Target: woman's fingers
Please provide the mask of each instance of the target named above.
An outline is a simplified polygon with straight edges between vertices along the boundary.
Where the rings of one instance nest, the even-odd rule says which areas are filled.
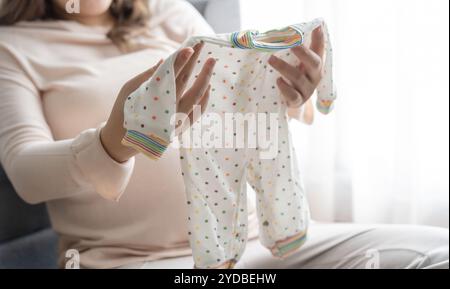
[[[291,86],[281,77],[277,79],[277,84],[281,92],[283,97],[287,103],[288,107],[299,107],[306,101],[301,93]]]
[[[179,51],[174,63],[174,67],[175,77],[179,77],[178,76],[184,67],[189,61],[191,57],[194,53],[194,51],[191,47],[188,47],[184,48]]]
[[[303,46],[299,46],[291,49],[294,54],[300,61],[305,67],[305,72],[308,77],[313,83],[317,84],[322,77],[322,66],[324,58],[325,48],[325,39],[322,28],[318,26],[312,33],[312,39],[311,43],[310,48]]]
[[[206,60],[206,61],[202,69],[194,83],[192,87],[184,93],[184,95],[179,99],[178,103],[178,107],[177,111],[180,113],[184,113],[189,115],[192,110],[192,107],[200,102],[200,100],[205,93],[209,85],[213,70],[216,62],[214,58],[210,58]]]
[[[305,69],[305,73],[311,81],[315,83],[320,81],[321,77],[322,67],[322,58],[310,49],[303,46],[299,46],[292,49],[292,51],[297,57],[301,62]]]
[[[296,47],[291,49],[292,51],[303,64],[304,64],[306,69],[312,70],[316,70],[320,68],[322,63],[322,58],[310,49],[304,46],[298,46]]]
[[[278,79],[277,83],[283,95],[287,102],[289,107],[299,107],[310,98],[322,78],[323,59],[325,48],[325,41],[323,31],[320,26],[313,31],[311,47],[300,46],[290,49],[300,61],[300,65],[294,66],[279,58],[273,55],[269,58],[269,64],[273,67],[285,78],[290,82],[290,84],[282,78]]]
[[[209,85],[205,93],[200,100],[198,104],[201,110],[200,114],[198,115],[194,113],[193,109],[188,116],[178,121],[179,125],[177,127],[177,135],[182,133],[186,130],[198,119],[199,115],[202,115],[205,111],[207,107],[210,95],[211,87],[211,85]]]
[[[301,75],[301,71],[296,67],[288,63],[282,59],[274,55],[271,55],[268,62],[273,67],[281,74],[285,77],[292,82],[294,82],[298,79],[299,79]]]
[[[273,55],[269,58],[269,63],[283,76],[291,82],[295,89],[303,95],[308,95],[308,89],[310,86],[309,79],[306,77],[304,72],[305,70],[304,66],[295,67],[289,64],[285,61]]]
[[[126,90],[125,94],[129,94],[133,91],[140,87],[143,83],[153,76],[153,75],[158,68],[163,62],[162,58],[158,63],[146,71],[138,75],[132,79],[130,80],[124,85],[123,90]]]
[[[208,58],[205,62],[201,71],[198,75],[197,78],[192,86],[189,90],[188,92],[195,94],[198,93],[201,95],[203,95],[209,85],[213,70],[216,63],[216,60],[213,58]]]
[[[163,62],[163,59],[160,59],[157,64],[152,67],[148,70],[141,74],[137,76],[138,78],[142,79],[142,83],[141,84],[147,80],[151,77],[153,76],[153,75],[159,67]]]
[[[201,115],[204,113],[207,107],[210,95],[211,87],[211,85],[209,85],[205,93],[198,104],[199,107],[200,105],[201,112],[200,116]],[[193,124],[198,119],[199,115],[194,115],[194,111],[191,111],[191,113],[189,115],[190,124]]]
[[[325,38],[322,27],[321,26],[312,31],[312,40],[310,48],[314,52],[322,59],[324,58],[325,48]]]
[[[185,89],[185,88],[195,66],[197,60],[204,45],[204,44],[205,43],[201,42],[196,44],[193,48],[194,52],[187,63],[183,68],[178,75],[176,79],[177,95],[177,100],[182,95]]]
[[[146,71],[138,75],[132,79],[126,84],[127,88],[131,91],[135,90],[142,84],[150,78],[151,78],[156,71],[163,62],[162,58],[157,64]],[[178,75],[182,70],[189,60],[194,53],[193,49],[189,47],[181,49],[176,58],[174,65],[175,75]]]

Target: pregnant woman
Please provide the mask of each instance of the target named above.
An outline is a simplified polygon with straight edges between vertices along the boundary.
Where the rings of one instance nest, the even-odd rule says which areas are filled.
[[[78,249],[82,268],[193,268],[186,223],[187,212],[178,151],[169,148],[159,161],[153,162],[131,149],[120,145],[123,134],[123,104],[126,97],[152,74],[160,61],[176,50],[185,39],[194,34],[212,34],[212,29],[189,4],[181,0],[81,0],[80,13],[67,13],[65,0],[38,1],[5,0],[0,10],[0,159],[3,167],[19,195],[29,204],[46,203],[53,227],[60,237],[60,267],[65,265],[65,252],[70,249]],[[448,230],[421,226],[329,224],[313,223],[310,228],[309,239],[299,252],[283,260],[276,260],[258,243],[255,210],[251,206],[249,221],[249,244],[237,268],[364,268],[371,264],[370,252],[379,254],[380,267],[400,268],[448,267]],[[290,117],[309,123],[313,120],[309,100],[322,76],[323,35],[319,28],[314,32],[311,47],[291,50],[303,62],[299,68],[274,57],[269,63],[284,77],[278,80],[278,88],[288,104]],[[177,90],[181,99],[178,111],[189,114],[194,104],[207,104],[209,93],[209,80],[216,64],[214,59],[207,60],[193,87],[185,86],[202,45],[181,50],[176,60]]]

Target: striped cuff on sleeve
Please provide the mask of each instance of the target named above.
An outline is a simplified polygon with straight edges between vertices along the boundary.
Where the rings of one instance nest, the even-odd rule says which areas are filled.
[[[330,113],[333,110],[334,106],[334,100],[330,100],[318,99],[317,102],[317,108],[321,113],[326,114]]]
[[[147,135],[133,130],[129,130],[126,134],[122,140],[122,144],[133,148],[137,150],[145,155],[150,158],[156,160],[160,159],[163,154],[166,150],[170,143],[153,134]]]
[[[293,253],[303,245],[306,240],[307,235],[305,230],[287,239],[280,241],[277,242],[275,246],[271,249],[272,255],[280,258],[284,258],[287,257]]]

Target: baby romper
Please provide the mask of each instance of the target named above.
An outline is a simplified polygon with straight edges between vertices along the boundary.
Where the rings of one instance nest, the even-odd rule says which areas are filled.
[[[276,79],[281,75],[267,63],[272,53],[290,63],[299,64],[299,60],[287,49],[310,42],[311,31],[319,26],[323,27],[326,45],[326,57],[324,65],[324,76],[317,90],[317,109],[325,114],[331,111],[336,96],[332,78],[332,52],[326,25],[321,19],[290,26],[284,29],[260,33],[256,31],[246,31],[207,37],[191,37],[181,47],[192,46],[201,41],[205,43],[188,85],[192,84],[207,58],[212,57],[217,61],[211,81],[211,93],[208,106],[200,119],[186,132],[179,135],[180,159],[187,195],[189,236],[196,268],[232,268],[242,255],[247,239],[247,205],[246,186],[248,182],[255,191],[261,243],[270,250],[274,256],[284,257],[293,252],[305,241],[309,218],[309,209],[300,178],[296,157],[288,127],[287,108],[276,85]],[[128,97],[124,107],[124,127],[128,130],[122,143],[135,148],[152,159],[158,160],[175,137],[176,89],[173,66],[177,53],[173,53],[157,70],[155,75]],[[250,141],[251,137],[262,137],[266,140],[269,135],[272,142]],[[202,135],[186,145],[187,135]],[[202,131],[204,125],[207,129]]]

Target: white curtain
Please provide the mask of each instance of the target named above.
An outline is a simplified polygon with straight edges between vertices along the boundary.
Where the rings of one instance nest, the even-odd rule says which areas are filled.
[[[241,0],[243,28],[270,29],[320,17],[324,18],[329,26],[335,53],[335,74],[339,97],[335,112],[328,116],[316,115],[315,124],[310,127],[300,124],[293,124],[293,133],[314,218],[323,221],[348,221],[368,223],[407,223],[432,225],[448,227],[449,215],[449,1],[445,0]]]

